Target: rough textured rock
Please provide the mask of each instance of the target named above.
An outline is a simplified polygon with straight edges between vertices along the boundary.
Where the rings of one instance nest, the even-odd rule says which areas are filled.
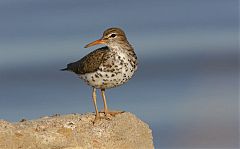
[[[36,120],[28,121],[24,121],[16,123],[10,123],[4,120],[0,120],[0,149],[86,149],[99,148],[114,149],[121,148],[128,149],[126,148],[137,149],[149,149],[153,148],[153,142],[152,133],[148,125],[140,120],[135,116],[131,113],[125,112],[126,113],[119,114],[114,117],[109,117],[109,119],[102,119],[93,125],[94,115],[91,113],[82,115],[78,114],[72,114],[60,116],[58,115],[48,117],[44,117]]]

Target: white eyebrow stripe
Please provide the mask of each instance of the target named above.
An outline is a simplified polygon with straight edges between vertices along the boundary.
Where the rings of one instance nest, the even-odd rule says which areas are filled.
[[[113,34],[117,35],[118,34],[114,32],[110,34],[109,33],[108,38]]]

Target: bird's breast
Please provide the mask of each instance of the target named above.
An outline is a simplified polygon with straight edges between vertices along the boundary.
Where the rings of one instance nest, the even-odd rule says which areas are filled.
[[[134,73],[137,69],[137,61],[131,54],[124,52],[110,52],[105,56],[104,60],[97,71],[92,73],[88,73],[80,76],[88,84],[96,88],[110,88],[118,86],[125,83],[126,82],[132,77]]]

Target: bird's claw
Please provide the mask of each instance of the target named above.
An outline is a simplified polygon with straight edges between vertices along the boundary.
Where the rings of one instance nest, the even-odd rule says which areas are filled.
[[[103,110],[99,113],[104,113],[105,117],[109,115],[112,116],[116,116],[118,114],[124,113],[126,111],[109,111]]]

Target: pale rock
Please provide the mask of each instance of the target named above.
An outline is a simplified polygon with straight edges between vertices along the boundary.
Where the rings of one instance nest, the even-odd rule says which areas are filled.
[[[51,116],[29,121],[23,120],[25,121],[14,123],[10,123],[4,120],[0,120],[0,149],[96,149],[150,149],[154,148],[153,144],[152,131],[150,130],[148,125],[139,119],[134,115],[128,112],[124,112],[108,119],[103,119],[93,124],[94,114],[90,113],[82,115],[78,114],[73,114],[58,116],[60,115]]]

